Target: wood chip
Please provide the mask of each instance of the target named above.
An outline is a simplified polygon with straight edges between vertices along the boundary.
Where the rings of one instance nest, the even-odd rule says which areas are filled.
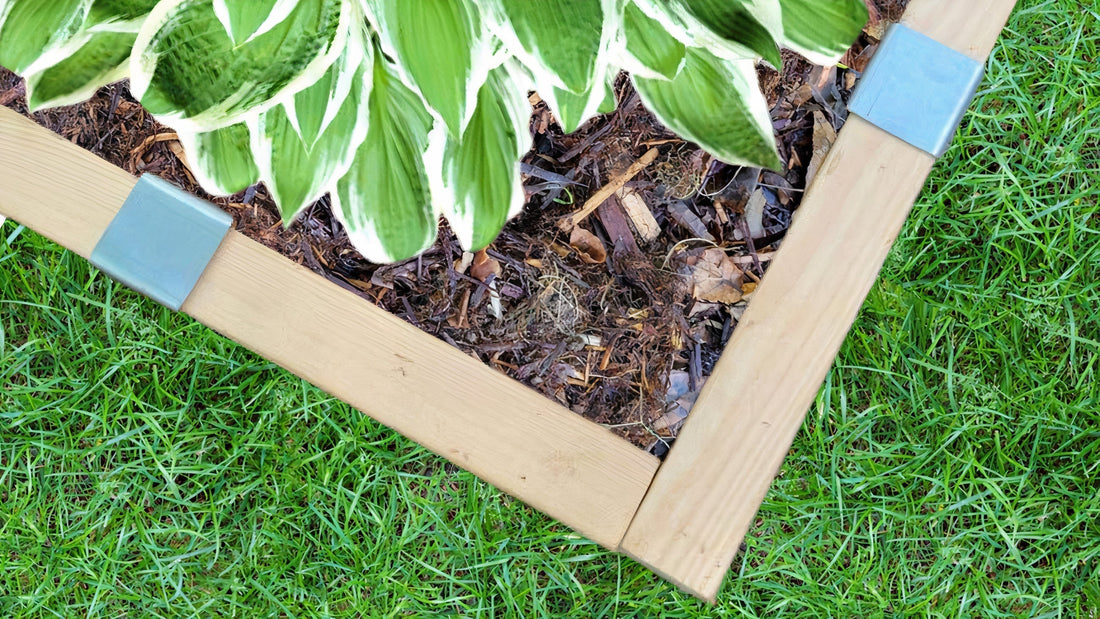
[[[632,227],[644,244],[655,241],[661,233],[660,227],[649,206],[641,195],[635,190],[623,188],[615,194],[630,221]]]
[[[635,240],[631,226],[620,201],[616,196],[612,196],[600,206],[597,212],[600,220],[613,246],[614,252],[630,254],[642,259],[643,255]]]
[[[814,113],[813,148],[813,156],[807,168],[806,179],[806,186],[809,188],[824,163],[829,151],[837,138],[837,134],[831,123],[827,121],[823,113],[819,111]]]
[[[471,327],[468,318],[468,311],[471,294],[471,289],[466,289],[462,300],[458,309],[457,313],[447,318],[448,325],[456,329],[467,329]]]
[[[745,207],[744,218],[753,239],[763,238],[767,233],[763,224],[764,209],[767,205],[767,199],[762,189],[758,189],[752,194]]]
[[[886,28],[889,24],[883,18],[872,0],[865,0],[869,15],[869,19],[864,31],[868,36],[876,40],[881,40],[885,33]]]
[[[675,223],[689,232],[695,238],[702,239],[711,242],[715,242],[714,237],[710,234],[705,225],[684,201],[677,201],[669,205],[668,210],[670,216]]]

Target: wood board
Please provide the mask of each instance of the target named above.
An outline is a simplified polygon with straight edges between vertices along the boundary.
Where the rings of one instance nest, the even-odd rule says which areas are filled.
[[[831,365],[855,319],[935,162],[933,157],[853,115],[847,122],[795,216],[794,223],[642,504],[621,545],[622,551],[696,596],[714,602],[722,582]],[[984,63],[1014,7],[1016,0],[912,0],[903,19],[904,24]]]

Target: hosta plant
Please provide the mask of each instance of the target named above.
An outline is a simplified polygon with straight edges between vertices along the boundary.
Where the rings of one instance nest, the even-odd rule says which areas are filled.
[[[778,66],[780,47],[788,47],[819,63],[835,62],[855,38],[867,17],[864,0],[0,0],[0,64],[24,76],[31,109],[77,103],[112,81],[129,78],[131,92],[156,118],[177,130],[196,179],[211,194],[229,195],[263,180],[287,223],[326,193],[354,245],[371,261],[394,261],[415,255],[432,244],[441,214],[467,249],[481,249],[524,204],[518,161],[530,146],[528,90],[538,91],[567,132],[615,104],[609,85],[621,69],[628,71],[643,102],[662,123],[725,162],[767,167],[779,166],[766,106],[757,84],[755,64],[761,59]]]

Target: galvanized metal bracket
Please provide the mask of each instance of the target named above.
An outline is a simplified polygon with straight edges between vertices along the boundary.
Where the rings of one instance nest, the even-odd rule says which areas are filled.
[[[849,103],[849,111],[903,140],[937,157],[946,152],[984,76],[983,64],[901,24],[895,24],[886,34]]]
[[[112,278],[170,308],[178,311],[197,283],[232,224],[232,218],[209,203],[194,197],[158,177],[147,174],[141,177],[116,216],[109,225],[91,254],[90,261]]]

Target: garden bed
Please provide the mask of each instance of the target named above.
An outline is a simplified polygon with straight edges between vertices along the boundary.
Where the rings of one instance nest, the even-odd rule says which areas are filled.
[[[669,133],[647,113],[625,79],[619,81],[619,110],[594,120],[572,135],[562,135],[544,104],[532,96],[534,150],[524,159],[529,205],[490,248],[485,264],[472,264],[448,230],[422,257],[394,265],[371,265],[357,254],[322,200],[286,230],[262,185],[215,203],[234,216],[237,230],[584,416],[660,456],[666,453],[783,239],[804,190],[847,117],[845,103],[886,24],[899,18],[907,0],[875,0],[875,17],[839,68],[815,67],[787,53],[783,72],[759,70],[786,168],[782,174],[732,168],[711,160],[703,151]],[[120,84],[102,90],[86,104],[34,114],[33,120],[132,174],[154,173],[208,200],[189,173],[172,130],[155,123]],[[555,224],[653,148],[659,152],[656,160],[630,179],[617,197],[587,218],[580,227],[593,234],[575,238]],[[25,114],[21,80],[0,71],[0,103]]]
[[[691,300],[718,303],[738,325],[665,463],[509,378],[505,373],[421,332],[360,298],[385,284],[355,280],[326,271],[323,279],[236,231],[227,235],[181,310],[239,342],[601,544],[620,550],[700,597],[712,600],[824,377],[935,162],[935,156],[855,116],[838,135],[802,201],[796,222],[772,244],[782,243],[757,291],[731,285],[719,290],[754,296],[740,321],[731,309],[743,300],[698,298],[702,283],[692,270]],[[134,177],[8,110],[0,110],[0,169],[6,176],[1,212],[86,258],[137,183]],[[974,73],[990,53],[1015,1],[979,0],[964,5],[943,0],[914,0],[905,12],[906,32],[923,34],[922,53],[961,61],[960,73]],[[733,259],[747,261],[761,274],[763,244],[750,244],[752,217],[735,217],[762,188],[797,194],[797,189],[750,179],[742,196],[724,193],[745,186],[735,170],[702,164],[701,186],[714,180],[717,192],[705,191],[718,224],[739,222],[745,243],[742,252],[688,255],[682,262],[689,267],[718,261],[717,280],[729,284],[741,270]],[[505,296],[506,272],[466,273],[446,255],[443,270],[473,287],[458,311],[468,322],[475,292]],[[630,254],[625,233],[604,235],[609,255],[591,267],[606,267],[616,282],[647,290],[615,258]],[[624,145],[629,158],[592,157],[593,178],[614,185],[628,159],[635,171],[645,168]],[[689,245],[706,232],[707,201],[693,199],[677,225],[693,232]],[[148,153],[159,141],[171,148],[173,135],[153,132],[130,155],[135,169],[167,156]],[[939,64],[914,62],[903,71],[919,83],[938,81]],[[421,283],[432,273],[423,257],[402,266]],[[233,211],[260,210],[255,192],[225,206]],[[616,215],[598,212],[595,233],[609,232]],[[830,124],[827,102],[813,121],[811,135]],[[309,243],[299,247],[303,262],[324,262]],[[643,268],[665,271],[682,244],[676,241],[664,262]],[[661,138],[629,146],[650,149],[675,144]],[[504,265],[517,260],[500,251],[487,257]],[[522,263],[542,271],[547,264],[525,255]],[[648,316],[628,316],[643,335]],[[573,249],[595,245],[592,234],[585,243],[570,239]],[[112,94],[110,111],[117,111],[125,99]],[[728,239],[720,229],[706,248]],[[813,83],[840,89],[837,81],[826,80]],[[664,204],[669,218],[679,201]],[[652,215],[662,212],[642,196]],[[946,94],[959,99],[959,110],[967,92]],[[412,320],[416,307],[402,301]],[[701,346],[692,348],[698,369]],[[694,226],[686,212],[704,222]],[[544,223],[561,221],[552,212]],[[648,368],[633,368],[645,379]]]

